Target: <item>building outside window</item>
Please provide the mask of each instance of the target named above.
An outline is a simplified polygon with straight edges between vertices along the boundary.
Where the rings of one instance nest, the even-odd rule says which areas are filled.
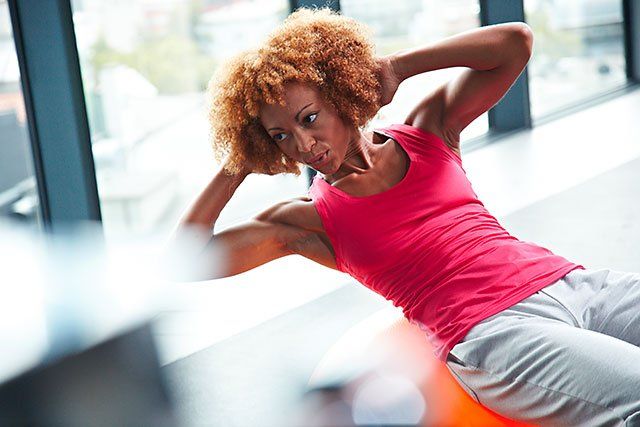
[[[0,0],[0,218],[17,220],[29,225],[39,228],[41,224],[40,205],[35,177],[24,102],[22,94],[19,69],[8,6],[6,0]]]
[[[531,112],[533,120],[567,107],[577,104],[593,96],[607,92],[626,83],[623,32],[622,0],[524,0],[526,21],[533,29],[535,36],[533,54],[529,64],[529,79]]]
[[[112,232],[153,233],[169,233],[191,201],[206,185],[217,170],[209,140],[205,87],[221,61],[240,51],[257,45],[265,35],[289,14],[288,0],[84,0],[72,1],[73,17],[89,118],[103,222],[107,238]],[[216,224],[216,230],[244,220],[278,201],[306,193],[307,176],[263,176],[252,174],[243,183],[222,213]]]

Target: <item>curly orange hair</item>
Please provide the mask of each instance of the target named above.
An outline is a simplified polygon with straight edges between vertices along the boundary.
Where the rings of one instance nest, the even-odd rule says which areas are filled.
[[[291,81],[314,84],[326,102],[332,106],[343,121],[354,128],[364,127],[380,108],[380,84],[378,79],[379,67],[375,60],[375,49],[371,39],[371,31],[366,25],[327,9],[306,9],[302,8],[289,15],[279,27],[269,34],[259,49],[245,51],[233,57],[216,71],[208,85],[210,134],[215,157],[218,162],[228,155],[227,172],[239,172],[241,165],[250,164],[252,172],[269,174],[284,173],[301,174],[300,164],[282,153],[259,122],[258,116],[261,103],[284,105],[284,85]]]

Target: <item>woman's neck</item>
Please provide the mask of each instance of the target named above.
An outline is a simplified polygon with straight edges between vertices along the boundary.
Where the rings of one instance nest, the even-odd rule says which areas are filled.
[[[372,132],[366,133],[359,129],[354,134],[353,138],[349,141],[346,153],[343,161],[338,170],[333,174],[324,176],[328,182],[332,183],[350,174],[361,174],[365,173],[373,167],[377,159],[378,149],[372,140],[373,136]]]

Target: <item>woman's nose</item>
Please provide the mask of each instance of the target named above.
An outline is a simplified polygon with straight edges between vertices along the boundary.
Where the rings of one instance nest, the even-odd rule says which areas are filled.
[[[300,132],[296,137],[298,144],[298,150],[302,153],[307,153],[311,151],[316,141],[314,137],[310,133]]]

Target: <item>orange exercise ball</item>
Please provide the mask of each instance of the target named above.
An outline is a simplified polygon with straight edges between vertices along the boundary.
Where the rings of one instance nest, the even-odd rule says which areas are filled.
[[[506,418],[484,407],[473,400],[458,383],[445,364],[433,355],[431,344],[423,331],[415,325],[408,322],[395,306],[377,312],[352,327],[330,348],[316,368],[308,383],[309,395],[314,404],[306,406],[305,425],[313,426],[338,425],[386,425],[399,424],[426,427],[460,427],[515,426],[522,427],[531,425]]]

